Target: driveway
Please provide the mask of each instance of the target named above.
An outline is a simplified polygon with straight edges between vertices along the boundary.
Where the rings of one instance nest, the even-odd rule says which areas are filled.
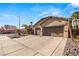
[[[64,52],[64,48],[66,44],[67,38],[60,37],[46,36],[40,36],[42,37],[33,35],[29,35],[27,36],[26,36],[19,38],[12,39],[6,36],[0,36],[0,55],[5,56],[62,56],[63,52]]]

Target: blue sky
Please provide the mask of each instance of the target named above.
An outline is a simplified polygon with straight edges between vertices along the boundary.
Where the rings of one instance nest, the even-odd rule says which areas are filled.
[[[49,16],[56,16],[69,18],[72,14],[73,12],[78,11],[79,11],[79,4],[65,3],[22,3],[24,4],[20,3],[12,3],[14,4],[10,3],[3,3],[5,4],[1,3],[3,4],[0,3],[0,26],[3,26],[5,24],[14,25],[18,27],[18,16],[22,17],[21,18],[21,25],[24,24],[30,24],[31,21],[35,24],[37,21],[44,17]]]

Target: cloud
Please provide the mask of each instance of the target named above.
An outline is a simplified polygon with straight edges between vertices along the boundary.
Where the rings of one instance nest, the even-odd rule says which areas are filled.
[[[31,9],[34,11],[38,11],[39,12],[38,17],[44,17],[49,16],[53,16],[66,17],[71,17],[72,13],[79,10],[79,3],[75,4],[76,3],[68,3],[70,4],[66,4],[68,5],[63,8],[64,9],[60,8],[54,7],[51,5],[50,7],[50,4],[48,8],[46,8],[38,7],[41,5],[37,5],[33,8]]]
[[[74,5],[73,6],[71,2],[70,4],[69,4],[65,7],[63,9],[55,7],[48,8],[47,10],[42,11],[40,15],[41,17],[46,16],[53,16],[66,17],[71,17],[72,13],[76,11],[79,11],[79,7]],[[77,3],[77,5],[78,5],[78,4]]]
[[[11,14],[5,13],[1,13],[3,14],[0,14],[1,17],[5,17],[10,18],[10,17],[14,17],[16,16]]]
[[[66,9],[70,9],[79,8],[79,3],[71,3],[67,5]]]
[[[72,14],[74,12],[79,11],[79,3],[73,3],[69,4],[66,8],[66,10],[67,10]]]
[[[9,17],[14,15],[6,14],[1,14],[1,16],[5,17]]]
[[[8,20],[6,21],[11,20],[13,19],[16,20],[17,17],[15,15],[6,13],[2,13],[4,14],[0,14],[0,20]]]
[[[61,9],[57,8],[52,8],[48,11],[52,12],[52,15],[57,15],[61,13]]]
[[[54,7],[51,5],[50,4],[48,8],[45,8],[41,6],[38,4],[37,4],[31,8],[32,11],[39,12],[38,16],[40,17],[47,16],[58,16],[59,14],[59,17],[61,13],[62,15],[62,9]]]
[[[47,15],[55,16],[59,15],[61,13],[61,9],[55,8],[50,8],[41,12],[40,16],[49,16]]]
[[[41,12],[40,16],[47,15],[50,13],[48,11],[44,11],[42,12]]]
[[[79,3],[71,3],[71,6],[78,7],[79,7]]]
[[[36,12],[37,10],[38,12],[43,10],[43,6],[42,8],[39,4],[37,4],[31,8],[31,10]]]

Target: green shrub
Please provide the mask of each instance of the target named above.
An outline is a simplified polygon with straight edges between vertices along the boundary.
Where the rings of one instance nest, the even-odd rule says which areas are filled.
[[[16,34],[17,32],[19,36],[20,34],[20,30],[18,29],[16,29]]]

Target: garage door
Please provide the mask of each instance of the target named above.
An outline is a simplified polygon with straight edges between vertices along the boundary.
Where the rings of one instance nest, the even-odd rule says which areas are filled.
[[[57,37],[61,36],[62,38],[64,31],[64,26],[56,26],[54,27],[44,27],[43,30],[43,35],[49,36],[53,35],[51,36],[59,36]]]

